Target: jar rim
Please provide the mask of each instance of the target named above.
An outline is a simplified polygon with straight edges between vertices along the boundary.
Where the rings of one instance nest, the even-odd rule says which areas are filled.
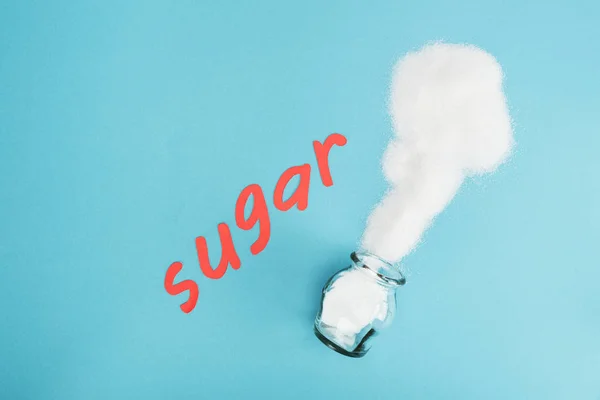
[[[365,251],[351,252],[351,260],[358,266],[368,269],[377,275],[381,279],[387,283],[398,285],[403,285],[406,283],[406,279],[400,269],[398,263],[392,263],[375,254]],[[375,260],[375,264],[369,265],[365,259],[369,259],[370,258]],[[375,265],[376,263],[380,264],[379,269],[377,265]]]

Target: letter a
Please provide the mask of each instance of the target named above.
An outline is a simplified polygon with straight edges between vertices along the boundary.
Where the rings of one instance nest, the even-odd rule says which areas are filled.
[[[293,207],[294,203],[300,211],[307,209],[308,202],[308,197],[310,181],[310,172],[311,168],[309,164],[304,164],[300,166],[294,166],[286,170],[280,177],[276,185],[274,193],[274,206],[281,211],[286,211]],[[300,179],[298,186],[292,195],[287,200],[283,201],[283,193],[289,182],[295,175],[299,175]]]

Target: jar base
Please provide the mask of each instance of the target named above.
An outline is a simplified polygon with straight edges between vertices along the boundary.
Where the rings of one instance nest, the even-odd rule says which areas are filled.
[[[316,337],[325,345],[338,353],[348,357],[355,358],[360,358],[366,355],[368,351],[356,351],[350,352],[342,348],[330,340],[320,332],[316,325],[314,325],[314,332]]]

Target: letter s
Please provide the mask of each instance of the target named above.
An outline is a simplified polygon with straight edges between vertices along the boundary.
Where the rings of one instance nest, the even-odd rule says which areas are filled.
[[[199,290],[197,284],[192,280],[185,280],[173,285],[174,280],[183,267],[182,262],[173,262],[169,267],[165,275],[164,286],[168,294],[175,296],[187,290],[189,291],[189,296],[187,301],[180,305],[181,310],[186,314],[191,312],[195,308],[199,294]]]

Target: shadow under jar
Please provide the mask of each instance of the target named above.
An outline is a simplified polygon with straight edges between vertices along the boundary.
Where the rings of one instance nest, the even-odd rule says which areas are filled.
[[[371,341],[379,331],[389,325],[394,317],[396,309],[396,289],[405,284],[406,280],[398,267],[373,254],[366,252],[351,253],[352,266],[338,272],[328,280],[322,291],[321,307],[314,324],[314,331],[316,335],[325,345],[339,353],[351,357],[363,357],[371,347]]]

